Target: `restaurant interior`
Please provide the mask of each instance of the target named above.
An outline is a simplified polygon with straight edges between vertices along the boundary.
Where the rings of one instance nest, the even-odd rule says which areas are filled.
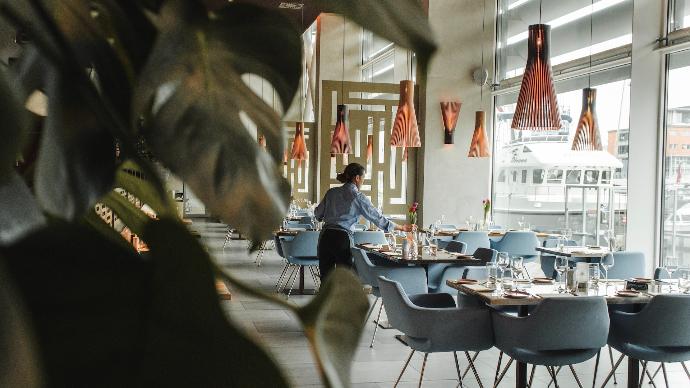
[[[1,0],[0,5],[0,107],[4,144],[0,149],[0,303],[0,387],[127,386],[216,387],[690,387],[690,0]],[[323,277],[325,231],[337,229],[347,237],[346,259]],[[351,162],[364,168],[359,183],[339,180]],[[329,196],[346,188],[357,198],[347,210]],[[355,224],[334,220],[333,211],[348,212]]]

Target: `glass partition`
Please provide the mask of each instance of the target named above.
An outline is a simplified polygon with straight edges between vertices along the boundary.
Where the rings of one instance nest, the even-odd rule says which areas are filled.
[[[661,262],[662,266],[669,258],[677,258],[685,268],[690,266],[690,95],[686,89],[690,83],[690,51],[686,50],[669,55],[667,59],[668,67],[667,75],[665,133],[663,169],[664,173],[662,207],[662,247]]]

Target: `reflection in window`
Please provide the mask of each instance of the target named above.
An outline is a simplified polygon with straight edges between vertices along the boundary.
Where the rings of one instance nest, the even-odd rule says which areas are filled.
[[[581,172],[580,170],[568,170],[566,176],[566,184],[580,184],[580,180]]]
[[[500,170],[497,180],[499,182],[505,182],[505,170]]]
[[[523,184],[527,182],[527,170],[522,170],[521,173],[521,183],[523,183]]]
[[[544,170],[542,169],[535,169],[534,168],[533,173],[532,183],[536,184],[540,184],[543,183],[544,177]]]
[[[562,183],[563,174],[563,170],[555,169],[551,169],[553,170],[549,170],[548,174],[547,183]]]
[[[583,184],[595,184],[598,182],[599,172],[598,170],[587,170],[585,171],[584,180]]]

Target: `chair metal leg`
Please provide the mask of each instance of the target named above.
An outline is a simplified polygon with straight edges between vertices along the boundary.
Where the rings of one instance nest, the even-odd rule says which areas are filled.
[[[640,380],[638,386],[639,387],[641,387],[643,383],[645,375],[645,373],[647,370],[648,362],[642,362],[643,367],[642,372],[640,376]]]
[[[428,355],[428,353],[425,353],[424,355],[422,367],[420,375],[420,379],[419,381],[418,388],[421,388],[426,364]]]
[[[556,376],[559,372],[560,374],[560,371],[562,367],[559,366],[557,369],[555,367],[554,369]],[[554,381],[552,379],[552,382],[551,380],[547,386],[547,388],[549,388]]]
[[[276,283],[275,287],[274,287],[276,292],[279,290],[279,286],[282,281],[282,279],[290,266],[289,263],[286,263]]]
[[[504,352],[500,352],[496,370],[495,375],[494,383],[494,387],[496,387],[498,382],[498,378],[500,371],[501,364],[503,353]]]
[[[605,387],[610,379],[611,379],[611,377],[615,375],[615,372],[618,367],[623,360],[625,356],[626,355],[621,354],[621,355],[617,362],[614,364],[612,369],[610,373],[608,374],[601,387]]]
[[[468,365],[465,369],[465,370],[462,375],[463,380],[467,374],[468,373],[470,369],[470,365]],[[480,352],[475,352],[475,354],[473,358],[472,357],[472,362],[476,361],[477,358]]]
[[[665,366],[665,363],[661,363],[662,371],[666,388],[669,388],[668,380],[667,378],[667,374]]]
[[[686,367],[685,362],[681,362],[681,364],[686,374],[686,375],[690,381],[690,372],[688,370],[687,365]]]
[[[458,376],[459,381],[459,385],[461,388],[464,387],[463,381],[463,377],[461,375],[458,357],[457,356],[457,352],[453,352],[455,364]]]
[[[383,303],[381,303],[378,313],[377,318],[374,322],[375,327],[370,346],[370,348],[373,348],[374,343],[377,330],[378,330],[378,324],[381,314],[383,307]]]
[[[650,381],[649,384],[656,388],[656,385],[654,380],[654,376],[650,374],[650,370],[648,368],[646,371],[646,374]],[[661,369],[659,365],[659,370]]]
[[[598,351],[596,357],[594,373],[593,377],[592,388],[595,388],[596,384],[597,375],[599,363],[600,355],[600,351]]]
[[[613,359],[612,349],[609,345],[608,347],[607,345],[610,359],[610,361],[613,369],[614,362]],[[617,381],[615,373],[614,373],[613,377],[614,385],[618,384],[617,383]]]
[[[549,371],[551,375],[555,388],[559,388],[558,382],[557,381],[555,368],[546,366]]]
[[[411,350],[411,351],[408,357],[400,374],[394,385],[394,388],[396,388],[400,381],[406,369],[409,364],[412,357],[415,352],[415,350]]]
[[[529,380],[528,385],[529,388],[532,388],[533,380],[536,367],[536,365],[532,365],[532,367]]]
[[[504,377],[513,361],[514,361],[511,357],[508,362],[504,368],[501,373],[498,377],[494,384],[494,388],[496,388],[500,383]]]
[[[301,266],[297,265],[296,268],[296,276],[294,277],[287,294],[287,298],[288,300],[294,287],[294,285],[297,280],[299,276],[298,274]]]
[[[482,383],[479,375],[476,369],[473,361],[469,354],[469,352],[465,351],[465,354],[470,366],[471,367],[476,380],[478,383],[480,388],[483,388],[483,384]]]
[[[661,363],[654,374],[650,374],[650,369],[645,367],[647,367],[649,363],[650,362],[643,362],[644,368],[643,366],[643,371],[642,376],[640,382],[640,386],[642,385],[643,377],[646,373],[646,376],[650,379],[649,384],[656,388],[655,380],[656,376],[661,369]]]
[[[298,266],[290,264],[288,264],[288,267],[293,269],[292,270],[286,278],[284,278],[285,282],[280,284],[279,284],[277,292],[281,292],[286,288],[293,276],[297,272]]]
[[[574,369],[572,365],[569,365],[569,368],[574,377],[576,382],[577,382],[579,388],[583,388],[583,386],[581,383],[579,378]]]
[[[365,323],[369,321],[371,315],[377,303],[378,303],[379,297],[375,297],[375,299],[369,309],[365,319]]]

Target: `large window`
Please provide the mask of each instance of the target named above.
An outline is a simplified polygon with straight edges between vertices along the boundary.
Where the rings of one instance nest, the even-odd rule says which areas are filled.
[[[685,28],[690,27],[690,0],[671,0],[669,10],[669,31],[671,32],[680,30]]]
[[[682,51],[668,56],[667,61],[668,65],[667,82],[665,133],[664,162],[662,229],[662,264],[669,258],[679,259],[683,267],[690,267],[690,95],[687,90],[690,83],[690,51]]]
[[[498,48],[498,79],[502,80],[522,75],[526,61],[528,29],[529,25],[541,22],[551,26],[551,61],[554,66],[601,53],[625,46],[632,42],[632,22],[633,0],[564,0],[552,1],[530,0],[499,0]]]

